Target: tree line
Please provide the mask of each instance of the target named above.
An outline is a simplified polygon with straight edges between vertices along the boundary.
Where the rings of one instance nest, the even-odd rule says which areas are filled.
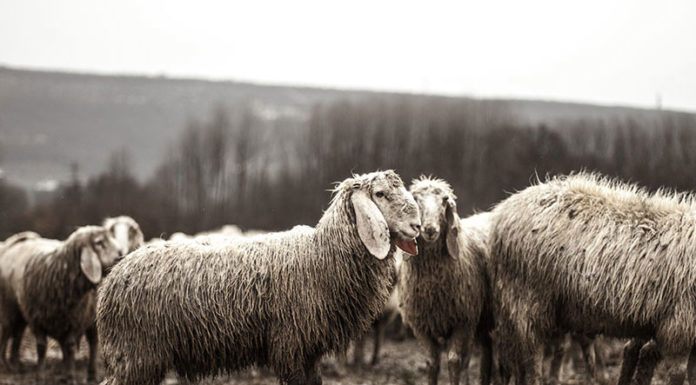
[[[103,172],[84,181],[76,175],[40,204],[28,205],[25,191],[0,178],[0,240],[17,231],[34,230],[47,237],[65,237],[77,226],[100,222],[104,217],[124,214],[131,215],[140,223],[147,237],[167,236],[178,230],[190,234],[232,223],[244,228],[275,230],[288,228],[298,224],[314,224],[329,203],[331,183],[343,180],[347,175],[381,169],[395,169],[407,182],[422,174],[438,176],[450,181],[457,195],[460,216],[488,209],[511,192],[524,188],[539,177],[580,170],[596,171],[639,183],[651,189],[664,187],[684,191],[696,190],[696,118],[691,114],[665,113],[646,120],[623,118],[572,119],[534,124],[519,119],[501,102],[439,98],[393,97],[357,101],[347,100],[315,105],[304,120],[282,118],[270,120],[261,118],[250,104],[233,108],[216,107],[205,121],[189,121],[180,137],[173,141],[153,176],[144,182],[134,178],[127,148],[112,154]]]

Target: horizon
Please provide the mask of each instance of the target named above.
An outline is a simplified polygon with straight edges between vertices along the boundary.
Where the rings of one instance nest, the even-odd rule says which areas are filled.
[[[392,94],[400,95],[434,97],[455,98],[489,101],[509,101],[551,103],[608,108],[647,110],[655,110],[679,113],[696,114],[696,108],[692,109],[673,108],[662,105],[646,106],[642,105],[601,103],[603,102],[568,99],[560,99],[526,98],[510,96],[479,96],[464,94],[457,94],[413,92],[398,90],[342,87],[326,86],[308,84],[286,83],[280,82],[276,83],[255,81],[231,78],[213,78],[190,76],[171,76],[167,74],[127,73],[73,70],[62,68],[50,68],[12,65],[4,62],[0,62],[0,70],[20,71],[53,74],[85,76],[136,78],[142,78],[150,80],[195,81],[214,83],[242,84],[263,87],[297,88],[336,91]]]

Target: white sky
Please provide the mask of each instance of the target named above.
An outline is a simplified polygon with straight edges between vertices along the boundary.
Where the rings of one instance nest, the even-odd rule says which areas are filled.
[[[484,97],[506,97],[566,100],[654,107],[659,93],[664,107],[696,111],[696,0],[531,0],[427,1],[419,2],[370,0],[366,1],[252,1],[42,0],[0,0],[0,64],[97,72],[197,77],[273,83],[453,94]]]

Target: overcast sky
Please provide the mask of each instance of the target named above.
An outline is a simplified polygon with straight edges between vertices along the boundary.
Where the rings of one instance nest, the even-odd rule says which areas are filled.
[[[197,77],[273,83],[437,93],[485,97],[507,97],[563,100],[654,107],[659,94],[664,107],[696,111],[696,0],[584,0],[580,1],[538,0],[428,2],[386,1],[233,1],[59,0],[0,0],[0,64],[96,72]]]

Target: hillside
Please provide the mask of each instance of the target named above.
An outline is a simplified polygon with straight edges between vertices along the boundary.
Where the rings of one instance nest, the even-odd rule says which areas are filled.
[[[257,85],[248,83],[127,76],[108,76],[0,68],[0,166],[8,179],[25,187],[34,186],[37,182],[48,179],[64,180],[68,176],[70,163],[78,162],[82,176],[92,175],[104,168],[107,157],[112,151],[125,147],[132,153],[136,175],[143,179],[150,176],[168,146],[190,119],[205,119],[217,105],[231,108],[246,103],[252,106],[261,119],[272,120],[282,118],[286,121],[303,121],[315,103],[344,99],[391,98],[399,94],[296,87]],[[486,103],[505,105],[518,119],[532,123],[545,122],[552,124],[554,120],[587,118],[594,119],[620,118],[649,119],[659,116],[658,111],[619,107],[610,107],[582,104],[519,100],[490,100]],[[418,98],[423,96],[411,95],[406,97]]]

